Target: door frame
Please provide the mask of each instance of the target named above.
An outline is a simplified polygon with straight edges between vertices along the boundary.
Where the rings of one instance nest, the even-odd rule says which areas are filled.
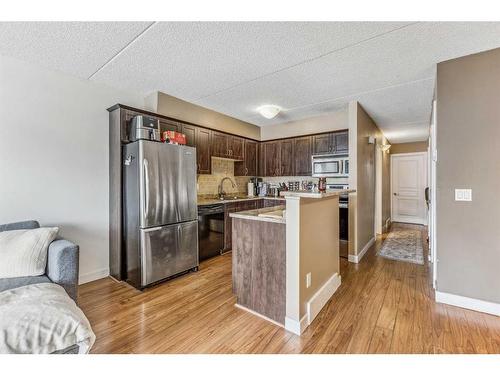
[[[390,202],[391,206],[391,220],[396,221],[395,219],[396,215],[394,215],[393,200],[394,195],[393,194],[393,185],[394,177],[393,179],[394,169],[394,159],[399,157],[410,156],[424,156],[425,158],[423,165],[424,165],[425,170],[421,171],[424,178],[424,186],[427,186],[428,182],[427,164],[428,152],[426,151],[424,152],[417,152],[407,153],[391,154],[390,180],[390,194],[391,198]],[[423,219],[418,222],[411,224],[416,224],[427,225],[427,212]]]
[[[429,176],[430,180],[428,182],[431,194],[430,199],[430,221],[428,230],[429,240],[429,251],[433,270],[432,274],[433,288],[437,290],[437,265],[438,261],[437,254],[437,228],[436,205],[437,176],[436,172],[437,166],[437,101],[433,99],[429,142],[429,161],[430,167]]]

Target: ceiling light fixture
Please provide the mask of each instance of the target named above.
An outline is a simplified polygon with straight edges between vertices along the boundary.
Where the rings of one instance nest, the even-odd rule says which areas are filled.
[[[263,105],[259,107],[258,106],[257,110],[262,116],[268,119],[271,119],[277,116],[281,109],[279,106],[275,105]]]

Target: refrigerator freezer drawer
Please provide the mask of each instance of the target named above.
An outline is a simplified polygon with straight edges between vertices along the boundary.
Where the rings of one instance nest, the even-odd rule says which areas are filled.
[[[155,282],[169,277],[198,266],[198,228],[197,221],[191,221],[182,223],[159,227],[144,229],[140,229],[141,245],[141,285],[144,287]]]

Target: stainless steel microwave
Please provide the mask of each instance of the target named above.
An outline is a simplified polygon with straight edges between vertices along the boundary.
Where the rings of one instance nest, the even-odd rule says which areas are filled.
[[[348,177],[349,173],[349,159],[347,155],[328,154],[330,155],[312,155],[312,177]]]

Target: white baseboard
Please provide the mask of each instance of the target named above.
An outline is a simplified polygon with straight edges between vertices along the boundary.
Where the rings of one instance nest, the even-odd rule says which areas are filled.
[[[341,284],[341,278],[336,272],[330,279],[326,281],[307,303],[307,310],[308,326],[314,320],[321,310],[336,291]]]
[[[372,237],[364,247],[358,255],[353,255],[349,254],[348,256],[348,260],[351,262],[355,263],[359,263],[367,251],[375,242],[375,237]]]
[[[308,324],[307,323],[307,314],[306,314],[298,321],[292,319],[287,317],[285,317],[285,329],[299,336],[300,336],[303,331],[307,328]]]
[[[235,303],[235,307],[250,313],[259,317],[260,318],[268,321],[283,328],[284,328],[284,325],[270,318],[246,307],[238,304],[239,303]]]
[[[388,218],[386,221],[384,226],[383,227],[383,233],[387,232],[389,230],[391,223],[391,218]]]
[[[102,269],[84,274],[80,274],[79,279],[79,285],[83,284],[103,278],[109,276],[109,268],[104,268],[106,269]]]
[[[494,315],[500,316],[500,304],[461,296],[443,292],[435,291],[435,298],[436,302],[447,304],[468,309],[472,310],[486,313]]]

